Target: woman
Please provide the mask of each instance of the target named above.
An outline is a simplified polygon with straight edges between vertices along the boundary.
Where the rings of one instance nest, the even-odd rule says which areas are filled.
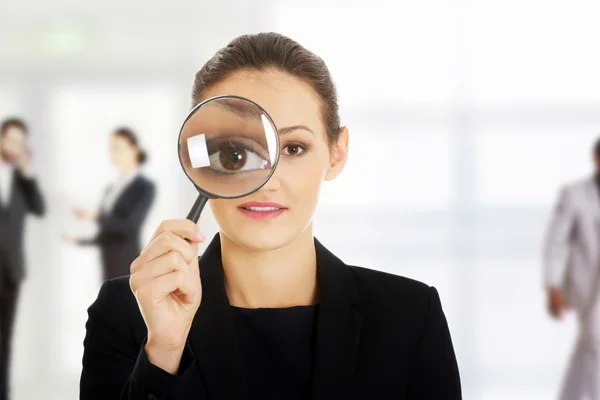
[[[291,40],[275,33],[241,36],[222,49],[197,73],[193,89],[193,105],[216,95],[237,95],[252,99],[265,108],[281,132],[281,158],[273,177],[258,191],[241,199],[209,201],[220,230],[199,260],[197,256],[198,244],[205,240],[195,224],[184,219],[163,221],[149,244],[131,265],[131,279],[121,278],[105,283],[89,311],[80,389],[82,399],[248,399],[461,399],[460,379],[449,331],[436,290],[422,283],[384,273],[346,265],[313,237],[312,220],[322,182],[337,178],[347,160],[348,130],[340,126],[335,88],[324,61]]]
[[[139,173],[140,166],[145,163],[147,157],[144,151],[140,148],[136,135],[129,128],[120,128],[115,130],[110,139],[110,154],[112,163],[118,170],[119,175],[116,181],[106,189],[100,211],[89,211],[79,208],[74,209],[74,213],[80,220],[97,221],[99,225],[99,232],[93,239],[83,239],[63,234],[65,241],[82,245],[98,245],[101,252],[104,281],[129,274],[130,264],[140,253],[139,237],[141,228],[154,199],[155,191],[154,184]]]

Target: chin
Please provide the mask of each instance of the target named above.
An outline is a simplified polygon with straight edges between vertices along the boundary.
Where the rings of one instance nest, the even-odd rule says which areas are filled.
[[[291,224],[288,220],[286,223],[264,224],[252,222],[238,223],[240,224],[230,223],[220,224],[220,231],[230,240],[238,245],[253,251],[272,251],[284,247],[295,240],[304,232],[306,224],[302,225],[298,224]]]

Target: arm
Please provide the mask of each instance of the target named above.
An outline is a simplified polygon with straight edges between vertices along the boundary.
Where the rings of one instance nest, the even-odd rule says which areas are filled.
[[[45,212],[45,203],[38,186],[36,179],[32,177],[27,177],[23,176],[21,172],[18,172],[18,176],[19,186],[23,193],[27,206],[28,211],[38,216],[43,216]]]
[[[554,214],[548,228],[545,240],[543,252],[544,276],[544,283],[547,288],[561,288],[564,275],[568,260],[574,228],[574,215],[567,189],[562,189],[554,209]]]
[[[114,282],[108,281],[103,284],[97,299],[88,310],[88,318],[84,343],[83,368],[80,383],[80,400],[103,400],[110,399],[133,400],[148,400],[152,394],[158,400],[172,399],[168,396],[169,388],[176,388],[178,381],[195,361],[192,351],[188,343],[183,353],[178,375],[171,375],[150,363],[144,349],[146,340],[141,347],[137,348],[131,335],[128,319],[124,311],[123,302]]]
[[[427,313],[426,319],[417,348],[413,356],[410,367],[410,379],[406,398],[411,400],[432,399],[457,400],[462,399],[460,377],[452,342],[447,323],[436,288],[430,288]]]
[[[143,222],[153,202],[155,195],[155,188],[153,184],[149,184],[140,193],[136,203],[127,215],[120,217],[112,215],[102,214],[99,219],[100,231],[106,234],[121,236],[126,236],[138,229]]]

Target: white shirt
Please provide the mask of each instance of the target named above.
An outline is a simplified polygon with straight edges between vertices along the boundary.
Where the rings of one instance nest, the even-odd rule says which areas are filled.
[[[138,168],[132,172],[128,174],[119,177],[110,187],[106,195],[103,200],[102,205],[102,210],[107,213],[114,207],[115,203],[119,197],[131,182],[137,177],[139,172]]]
[[[0,203],[2,206],[6,206],[9,204],[13,183],[14,172],[14,168],[12,165],[0,160]]]

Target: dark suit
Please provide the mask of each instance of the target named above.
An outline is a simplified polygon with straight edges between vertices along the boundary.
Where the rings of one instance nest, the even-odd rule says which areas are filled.
[[[0,204],[0,400],[8,399],[8,369],[10,361],[11,340],[20,285],[26,274],[25,261],[23,247],[25,216],[30,212],[39,216],[43,215],[45,208],[43,199],[35,180],[26,178],[15,168],[12,181],[12,188],[8,205]]]
[[[87,245],[91,244],[99,246],[101,255],[104,281],[129,274],[130,266],[133,260],[138,257],[141,251],[140,242],[140,230],[153,202],[155,195],[155,187],[153,183],[139,174],[123,191],[116,200],[110,212],[102,212],[99,217],[99,231],[95,238],[88,240],[80,240],[80,244]]]
[[[314,370],[313,399],[408,399],[455,400],[461,398],[460,378],[449,331],[436,290],[424,284],[405,278],[345,264],[315,240],[319,284],[321,289],[321,299],[317,325],[317,340]],[[225,289],[218,234],[200,259],[203,293],[202,302],[191,327],[178,375],[170,375],[149,363],[143,348],[148,332],[126,277],[105,282],[97,299],[88,311],[87,333],[84,343],[83,368],[80,385],[80,399],[85,400],[126,399],[131,400],[172,399],[246,399],[247,386],[239,355],[231,312]]]

